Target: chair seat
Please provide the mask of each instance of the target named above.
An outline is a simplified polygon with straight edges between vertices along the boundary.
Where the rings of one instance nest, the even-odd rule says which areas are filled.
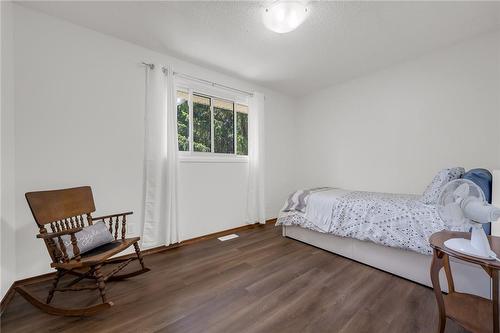
[[[80,267],[89,266],[95,265],[103,262],[108,259],[114,255],[119,253],[140,240],[140,237],[134,237],[132,238],[120,239],[100,246],[92,250],[82,254],[79,262],[75,259],[71,259],[68,263],[52,263],[51,266],[55,268],[60,268],[71,269]]]

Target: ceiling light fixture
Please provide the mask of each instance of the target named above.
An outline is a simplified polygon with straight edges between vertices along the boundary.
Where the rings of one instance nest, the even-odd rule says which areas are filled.
[[[263,24],[270,30],[279,33],[286,33],[294,30],[305,21],[309,13],[309,9],[305,3],[298,1],[291,1],[277,0],[264,8],[263,17]]]

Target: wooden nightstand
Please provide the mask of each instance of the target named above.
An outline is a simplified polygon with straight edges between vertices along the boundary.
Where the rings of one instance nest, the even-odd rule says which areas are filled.
[[[465,238],[470,239],[470,233],[445,231],[441,231],[433,234],[430,238],[430,244],[433,249],[433,258],[430,273],[433,286],[439,310],[439,325],[437,332],[444,332],[446,322],[446,318],[450,318],[468,330],[479,333],[499,333],[499,278],[500,262],[493,260],[485,260],[462,254],[449,249],[444,246],[444,242],[451,238]],[[492,281],[492,300],[469,294],[461,293],[455,291],[452,273],[449,262],[449,257],[452,257],[475,264],[480,265],[490,277]],[[444,267],[447,280],[449,293],[445,295],[442,293],[439,280],[439,271]],[[500,237],[488,236],[492,250],[500,257]]]

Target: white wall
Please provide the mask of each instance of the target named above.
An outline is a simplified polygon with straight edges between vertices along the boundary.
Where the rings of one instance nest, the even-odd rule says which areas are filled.
[[[145,76],[141,61],[173,64],[176,70],[242,89],[262,91],[266,96],[266,130],[268,195],[267,210],[269,218],[276,217],[282,202],[294,186],[288,183],[293,177],[293,156],[289,147],[293,134],[293,100],[274,92],[202,68],[22,7],[15,4],[14,32],[16,117],[15,122],[15,156],[16,254],[18,279],[48,271],[48,258],[42,242],[34,238],[37,229],[24,198],[24,192],[41,189],[61,188],[86,184],[92,185],[98,213],[132,210],[136,213],[130,220],[132,232],[138,233],[140,229],[143,165],[144,86]],[[243,163],[180,163],[180,230],[182,240],[245,224],[246,186],[247,165]]]
[[[15,191],[14,174],[14,94],[13,47],[13,35],[12,4],[9,2],[0,1],[1,21],[1,65],[0,69],[1,77],[1,115],[0,119],[1,129],[1,142],[0,147],[1,151],[0,180],[1,197],[0,202],[1,264],[1,282],[0,297],[3,297],[6,292],[16,278],[16,265],[15,256],[11,253],[15,247],[15,210],[14,195]]]
[[[350,189],[403,193],[421,193],[439,169],[447,166],[482,167],[490,169],[500,168],[500,35],[497,31],[414,60],[320,91],[301,100],[298,113],[300,152],[300,186],[332,185]]]

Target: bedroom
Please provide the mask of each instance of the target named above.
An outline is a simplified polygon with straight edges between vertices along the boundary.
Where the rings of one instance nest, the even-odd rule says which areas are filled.
[[[200,2],[38,2],[2,1],[1,228],[2,332],[46,331],[233,332],[313,331],[318,332],[437,332],[441,316],[429,274],[432,257],[431,244],[424,244],[426,253],[312,231],[298,226],[273,226],[296,190],[329,187],[324,191],[310,193],[307,208],[335,189],[409,195],[421,205],[420,198],[437,173],[446,168],[487,169],[492,175],[485,188],[496,207],[500,205],[500,2]],[[90,186],[95,204],[93,216],[132,211],[126,218],[126,237],[138,237],[146,273],[104,285],[109,308],[91,306],[104,303],[99,290],[56,292],[49,305],[46,300],[55,272],[47,240],[37,239],[36,207],[27,203],[25,193]],[[492,299],[493,285],[479,266],[452,262],[456,288]],[[306,10],[293,31],[269,19],[282,6],[289,9]],[[447,318],[445,332],[481,331]],[[45,313],[74,308],[77,318]],[[500,237],[500,224],[492,222],[491,233]],[[81,308],[91,307],[96,313],[81,317]],[[475,319],[494,325],[483,311]],[[132,256],[136,247],[130,246],[118,255]],[[439,229],[435,228],[422,233],[422,242]],[[123,270],[131,272],[138,267],[135,260]],[[446,294],[448,286],[441,271],[441,287]],[[238,237],[222,241],[217,238],[234,234]],[[467,309],[465,301],[457,308]]]

